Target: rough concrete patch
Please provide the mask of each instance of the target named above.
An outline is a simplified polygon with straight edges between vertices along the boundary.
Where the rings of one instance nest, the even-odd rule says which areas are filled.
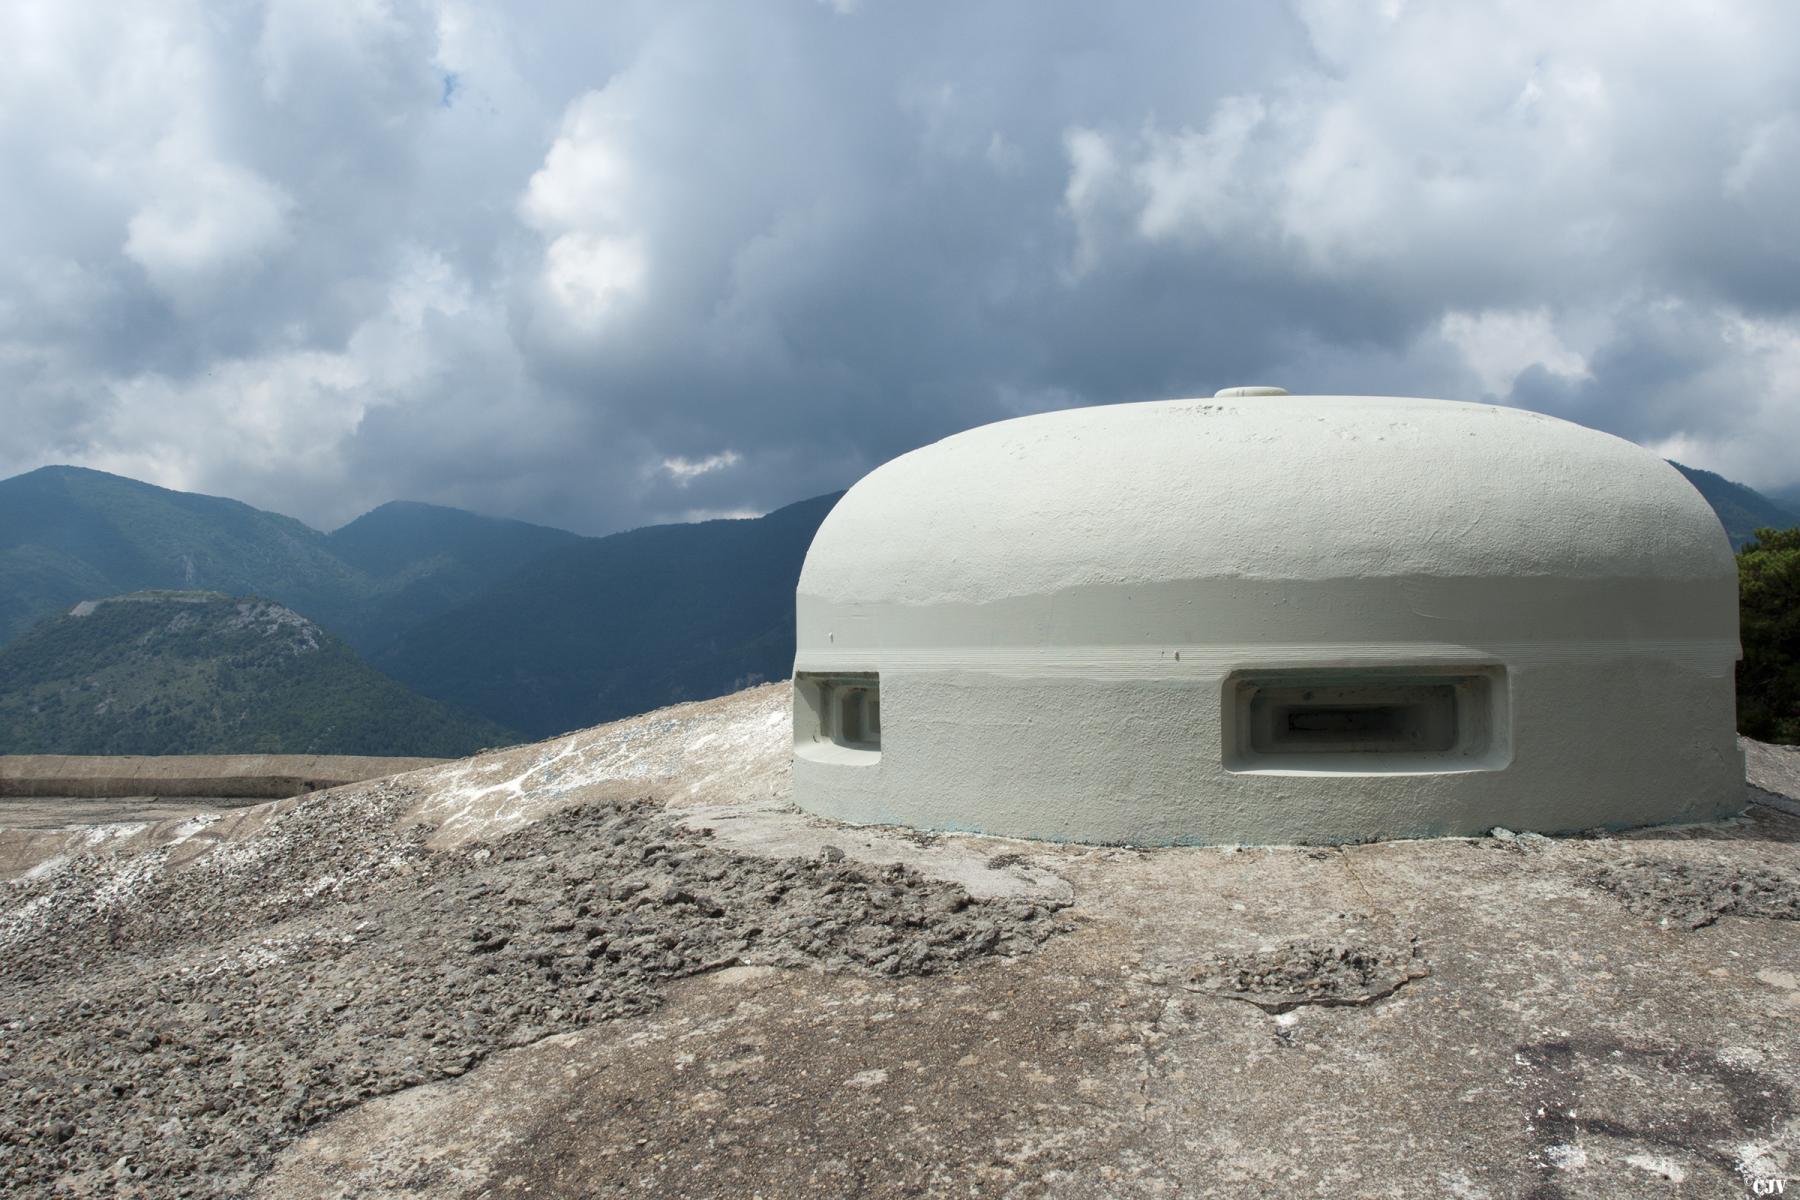
[[[913,832],[882,826],[846,826],[821,820],[793,810],[751,806],[694,809],[681,819],[686,828],[710,833],[721,845],[764,856],[837,854],[864,864],[883,866],[902,864],[930,878],[956,885],[981,899],[1036,899],[1061,905],[1073,902],[1073,889],[1067,880],[1016,852],[987,853],[983,846],[1020,844],[996,840],[913,836]]]
[[[1553,845],[1554,840],[1536,832],[1516,832],[1500,827],[1494,827],[1487,836],[1490,840],[1488,844],[1514,850],[1521,853],[1540,852],[1549,848]]]
[[[1753,800],[1792,812],[1800,812],[1800,747],[1767,744],[1740,737],[1739,744],[1745,755],[1747,781],[1751,788]]]
[[[588,805],[533,823],[491,844],[432,852],[418,827],[392,824],[413,799],[390,780],[358,806],[343,792],[297,806],[254,836],[177,869],[160,850],[115,858],[95,854],[6,889],[8,948],[0,962],[0,1192],[43,1193],[60,1182],[77,1191],[150,1197],[241,1195],[278,1149],[316,1122],[372,1097],[465,1073],[496,1050],[657,1006],[670,981],[738,963],[817,967],[884,976],[931,975],[975,958],[1028,952],[1058,929],[1055,901],[981,900],[899,863],[874,868],[838,857],[771,859],[734,853],[672,822],[659,804],[644,801]],[[345,805],[381,816],[374,829],[359,828]]]
[[[1800,816],[1800,799],[1768,791],[1753,785],[1745,785],[1751,803],[1756,804],[1792,815]]]
[[[1408,982],[1431,974],[1415,937],[1399,945],[1348,937],[1333,939],[1314,938],[1287,942],[1259,951],[1224,955],[1192,966],[1186,988],[1223,999],[1241,1000],[1273,1013],[1283,1013],[1303,1005],[1362,1005],[1389,995]]]
[[[1695,930],[1712,924],[1724,916],[1757,917],[1778,920],[1800,920],[1800,874],[1763,868],[1698,862],[1673,862],[1640,857],[1616,864],[1602,865],[1589,876],[1588,883],[1617,897],[1631,911],[1656,918],[1662,923]]]

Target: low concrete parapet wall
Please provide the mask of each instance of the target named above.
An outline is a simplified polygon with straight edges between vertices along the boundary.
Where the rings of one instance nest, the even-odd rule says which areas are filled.
[[[0,797],[51,797],[107,798],[150,795],[276,799],[425,768],[447,759],[288,755],[105,756],[0,755]]]

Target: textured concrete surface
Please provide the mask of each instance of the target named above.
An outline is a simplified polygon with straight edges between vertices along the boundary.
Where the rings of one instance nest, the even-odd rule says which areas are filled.
[[[139,1053],[254,1062],[260,1028],[345,1029],[329,1090],[291,1092],[254,1074],[224,1096],[224,1113],[161,1114],[150,1135],[193,1149],[214,1120],[236,1129],[299,1112],[278,1155],[238,1160],[259,1197],[749,1196],[1749,1196],[1754,1182],[1800,1176],[1800,871],[1800,819],[1759,803],[1742,818],[1682,828],[1552,839],[1519,834],[1308,849],[1108,849],[830,825],[785,802],[788,689],[775,685],[387,781],[236,811],[198,829],[177,823],[29,837],[42,858],[8,886],[6,928],[29,927],[48,887],[94,931],[161,911],[129,906],[163,888],[183,897],[233,863],[255,863],[311,940],[287,939],[247,918],[191,964],[234,982],[247,1009],[183,1030],[184,1044],[118,1043],[69,1073],[95,1089],[133,1080]],[[488,911],[539,922],[522,936],[570,937],[531,895],[545,887],[629,888],[610,837],[580,834],[585,812],[644,795],[705,851],[684,869],[720,875],[719,918],[675,898],[682,929],[747,918],[731,882],[810,863],[822,899],[839,868],[879,881],[896,868],[918,895],[1051,909],[1061,930],[912,976],[828,952],[780,966],[721,956],[661,979],[632,1013],[576,1016],[542,975],[502,1045],[474,1037],[497,1017],[443,991],[471,960],[461,932]],[[135,1181],[130,1162],[61,1181],[72,1193],[177,1195],[182,1180]],[[132,966],[127,922],[118,945],[81,940],[59,987]],[[0,1011],[0,1072],[17,1070],[33,1035],[18,1010]],[[418,1082],[343,1107],[315,1107],[391,1070],[414,1071]],[[64,1154],[94,1133],[79,1121],[19,1130]],[[197,1019],[149,998],[143,1022]],[[1775,785],[1792,752],[1774,750],[1757,786]]]
[[[294,1146],[264,1183],[262,1195],[547,1195],[1490,1196],[1747,1196],[1749,1180],[1793,1173],[1800,1147],[1794,1100],[1800,1051],[1800,996],[1792,973],[1800,941],[1793,923],[1728,918],[1698,933],[1632,912],[1581,882],[1590,863],[1649,846],[1673,860],[1772,856],[1792,871],[1797,825],[1783,816],[1663,842],[1540,844],[1489,840],[1381,845],[1344,851],[1093,853],[1054,856],[1075,887],[1078,931],[1033,955],[937,979],[876,981],[838,974],[733,971],[684,983],[659,1012],[505,1053],[468,1078],[368,1104]],[[1235,957],[1254,962],[1294,943],[1413,943],[1430,973],[1365,1006],[1304,1005],[1279,1014],[1193,986],[1192,971]]]
[[[734,965],[816,966],[877,977],[933,974],[978,957],[1022,953],[1059,931],[1055,904],[1010,900],[974,902],[960,889],[900,865],[870,869],[837,852],[806,859],[745,858],[715,846],[703,831],[683,830],[656,801],[597,802],[545,818],[481,846],[436,852],[423,845],[422,830],[393,823],[411,796],[403,785],[385,781],[293,807],[249,841],[221,845],[183,870],[158,871],[140,855],[129,879],[94,855],[14,884],[15,906],[0,919],[0,1009],[20,1014],[1,1031],[0,1192],[53,1188],[237,1196],[295,1134],[367,1099],[464,1072],[498,1050],[657,1006],[669,982]]]

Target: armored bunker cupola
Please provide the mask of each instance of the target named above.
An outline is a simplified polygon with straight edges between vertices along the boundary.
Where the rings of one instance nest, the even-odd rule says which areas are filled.
[[[1743,769],[1734,734],[1733,664],[1738,654],[1735,561],[1708,505],[1667,462],[1619,438],[1520,409],[1422,399],[1291,395],[1260,387],[1227,389],[1214,397],[1067,410],[989,424],[900,456],[854,485],[817,531],[798,583],[793,795],[802,808],[842,820],[1104,843],[1307,843],[1484,831],[1496,825],[1547,832],[1712,817],[1741,806]]]

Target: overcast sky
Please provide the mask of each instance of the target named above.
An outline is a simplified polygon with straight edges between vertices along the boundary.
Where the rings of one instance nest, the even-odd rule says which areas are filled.
[[[1800,11],[1793,0],[1673,2],[964,3],[883,0],[525,4],[408,0],[10,0],[0,7],[0,476],[65,462],[237,498],[330,528],[389,498],[421,499],[596,533],[656,521],[760,510],[844,486],[890,456],[972,425],[1049,408],[1211,393],[1226,384],[1495,400],[1565,416],[1766,489],[1800,480]]]

